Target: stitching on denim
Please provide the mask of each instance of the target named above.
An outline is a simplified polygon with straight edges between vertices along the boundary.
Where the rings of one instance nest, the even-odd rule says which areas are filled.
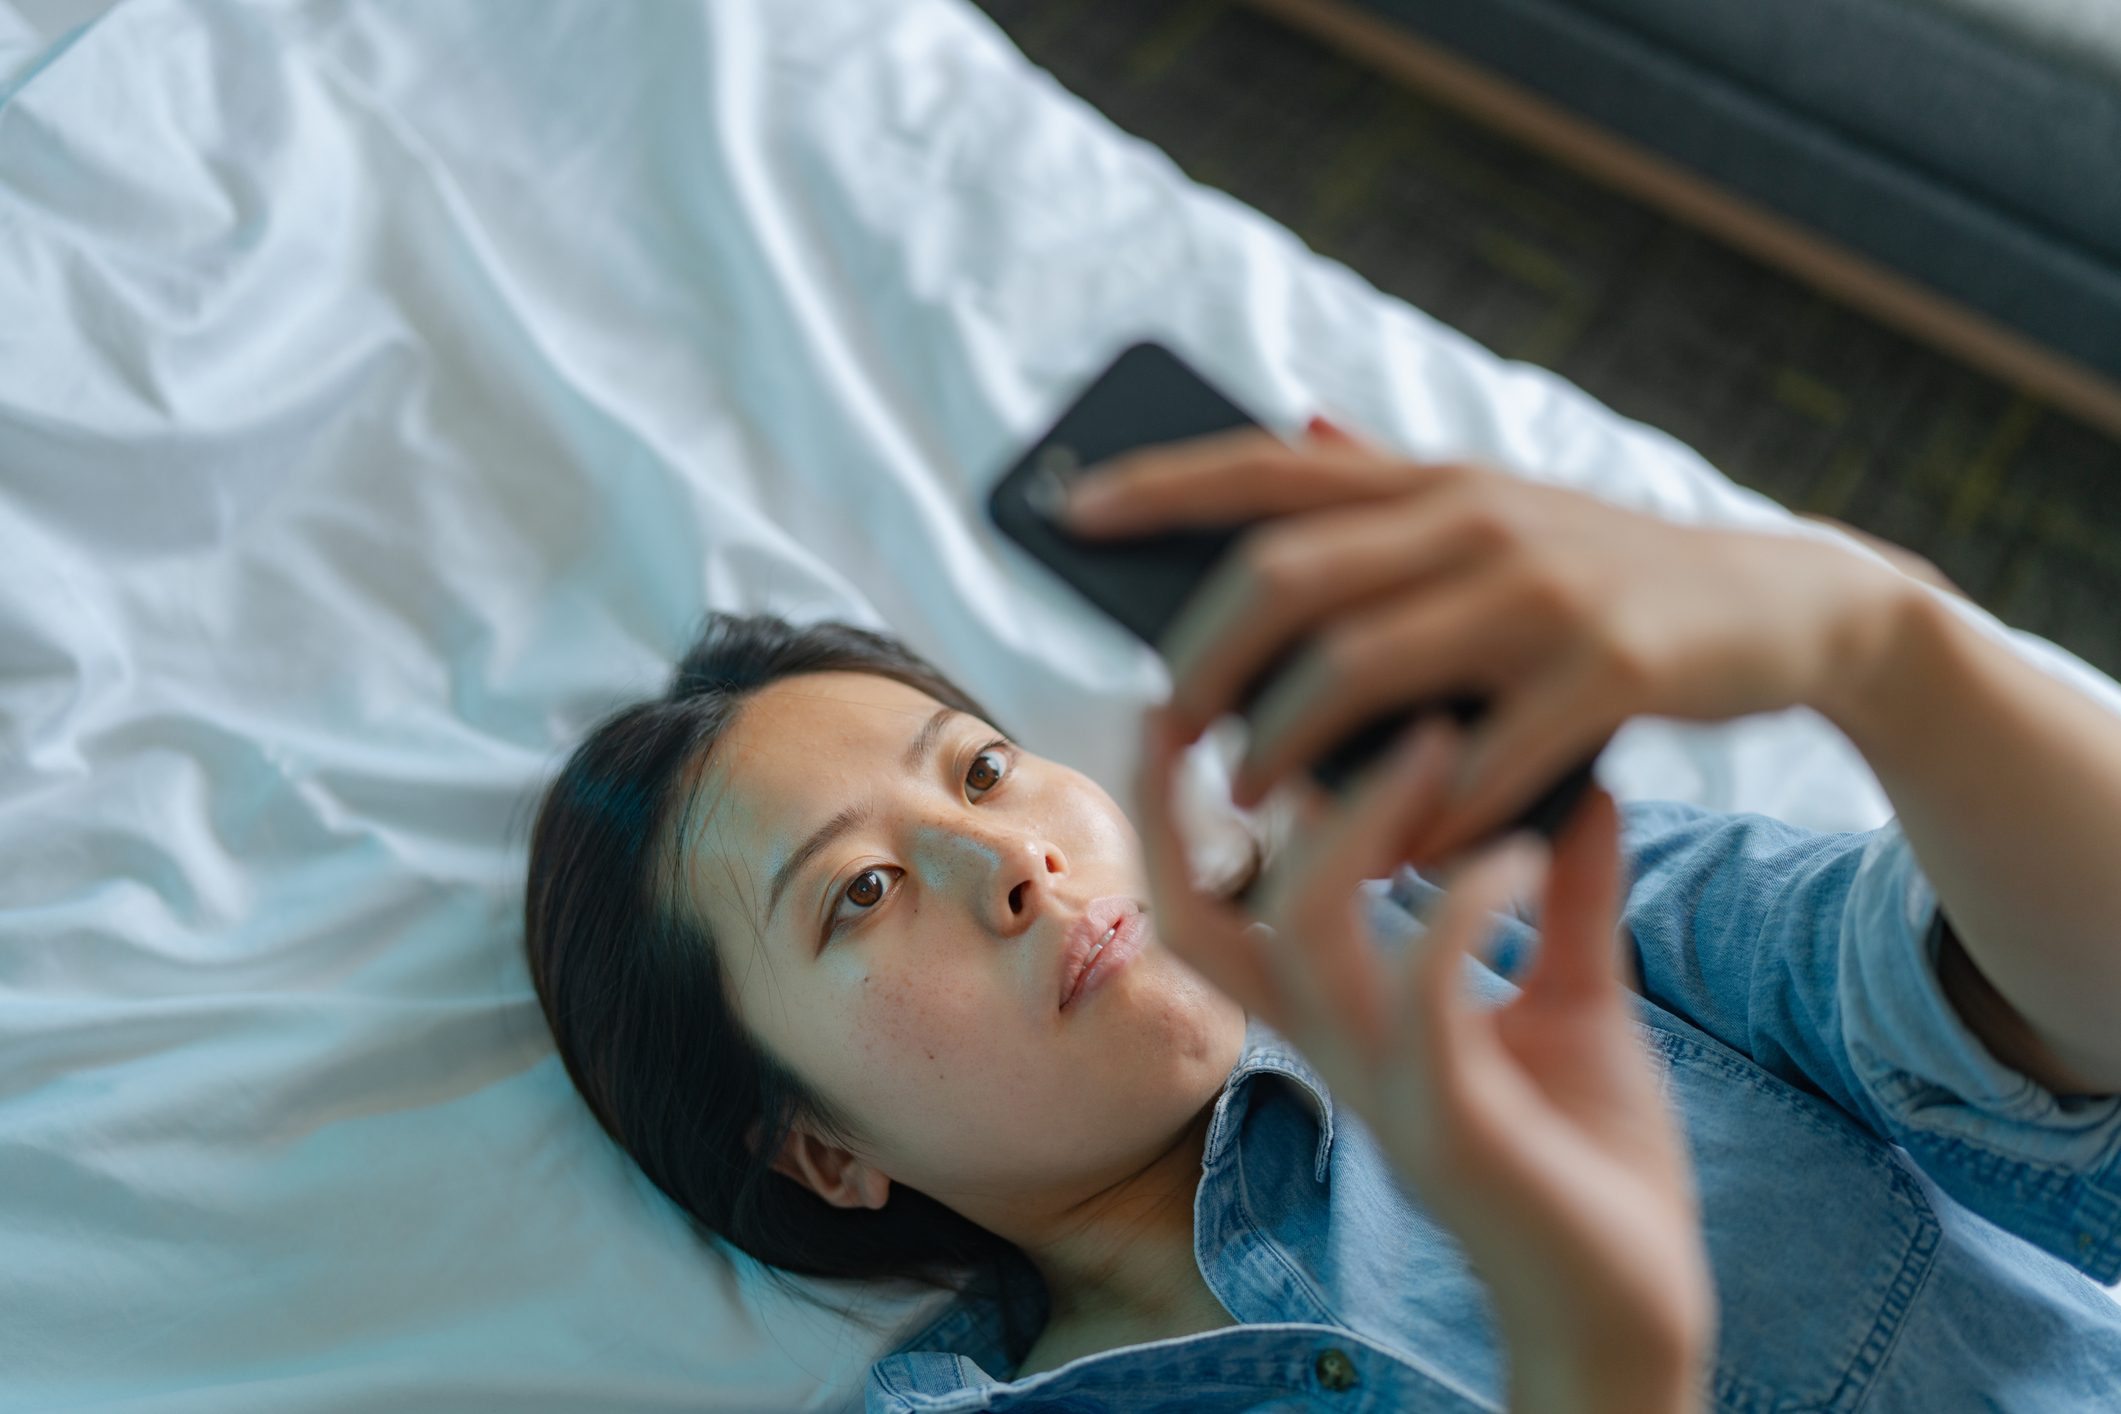
[[[1332,1121],[1332,1104],[1313,1092],[1313,1079],[1292,1068],[1281,1060],[1272,1057],[1254,1060],[1250,1078],[1259,1074],[1270,1073],[1288,1077],[1316,1101],[1320,1136],[1318,1142],[1312,1146],[1313,1161],[1311,1170],[1315,1180],[1319,1163],[1330,1164],[1331,1147],[1337,1136]],[[1234,1133],[1230,1142],[1235,1145]]]
[[[1905,1145],[1921,1166],[1950,1191],[1950,1180],[1964,1180],[1988,1196],[1999,1194],[2006,1199],[2012,1223],[2062,1239],[2092,1233],[2108,1248],[2116,1248],[2115,1235],[2121,1228],[2121,1197],[2094,1180],[2066,1168],[2020,1159],[1953,1136],[1916,1131]],[[2074,1241],[2061,1241],[2061,1252],[1994,1218],[1987,1219],[2105,1285],[2121,1274],[2121,1251],[2108,1251],[2087,1270],[2065,1252],[2077,1250]],[[1944,1167],[1934,1171],[1927,1160],[1932,1154]]]
[[[1689,1063],[1734,1079],[1774,1102],[1809,1131],[1852,1152],[1887,1178],[1889,1194],[1908,1217],[1905,1247],[1891,1271],[1869,1330],[1857,1341],[1832,1395],[1821,1408],[1852,1413],[1868,1399],[1877,1375],[1906,1326],[1906,1318],[1917,1293],[1926,1282],[1942,1240],[1942,1226],[1926,1196],[1902,1166],[1892,1158],[1886,1144],[1827,1100],[1817,1099],[1753,1063],[1712,1036],[1690,1034],[1661,1025],[1638,1023],[1672,1064]],[[1789,1407],[1788,1397],[1719,1363],[1711,1379],[1721,1402],[1743,1409]]]
[[[870,1375],[883,1389],[886,1394],[901,1395],[909,1392],[901,1388],[894,1372],[896,1367],[893,1357],[887,1356],[871,1364]]]
[[[1867,1362],[1867,1367],[1848,1407],[1851,1414],[1863,1407],[1877,1387],[1877,1378],[1909,1323],[1906,1318],[1918,1294],[1936,1266],[1935,1255],[1942,1243],[1942,1227],[1926,1199],[1922,1199],[1922,1214],[1905,1263],[1889,1287],[1877,1321],[1859,1348],[1854,1362]],[[1842,1391],[1837,1389],[1834,1402],[1840,1403]]]
[[[1700,1063],[1770,1098],[1814,1132],[1844,1141],[1860,1151],[1873,1165],[1897,1169],[1882,1146],[1888,1142],[1828,1098],[1815,1095],[1766,1070],[1755,1061],[1706,1033],[1686,1034],[1661,1025],[1638,1023],[1657,1040],[1656,1044],[1675,1059],[1686,1050],[1695,1053]]]
[[[1348,1322],[1282,1250],[1280,1244],[1269,1238],[1265,1230],[1254,1218],[1248,1183],[1242,1164],[1235,1167],[1236,1186],[1235,1219],[1246,1232],[1253,1246],[1264,1249],[1287,1274],[1290,1280],[1301,1290],[1308,1293],[1316,1308],[1328,1314],[1331,1324],[1348,1327]]]
[[[2121,1167],[2121,1132],[2082,1169],[2016,1154],[2001,1146],[1919,1124],[1910,1113],[1912,1096],[1921,1091],[1938,1091],[1951,1096],[1956,1108],[1983,1113],[1949,1088],[1877,1059],[1875,1051],[1864,1046],[1863,1055],[1875,1065],[1875,1088],[1890,1091],[1891,1098],[1883,1109],[1898,1131],[1895,1141],[1911,1149],[1919,1145],[1962,1168],[1974,1181],[2009,1183],[2012,1201],[2067,1203],[2070,1220],[2060,1225],[2079,1228],[2088,1225],[2075,1219],[2089,1206],[2121,1211],[2121,1192],[2116,1192],[2112,1180]],[[2119,1224],[2109,1219],[2108,1230]]]

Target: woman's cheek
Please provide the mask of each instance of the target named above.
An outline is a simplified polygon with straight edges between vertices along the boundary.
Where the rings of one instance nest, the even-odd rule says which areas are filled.
[[[863,978],[854,1038],[858,1055],[866,1063],[903,1075],[907,1070],[937,1072],[937,1068],[957,1061],[965,1047],[967,1021],[973,1009],[968,1005],[963,984],[937,978],[933,973],[871,973]]]
[[[938,1095],[956,1095],[955,1105],[976,1094],[1007,1093],[1039,1075],[1043,1068],[1037,1038],[1022,1033],[1022,1002],[985,994],[973,983],[916,972],[909,975],[870,974],[861,988],[864,995],[852,1038],[857,1069],[889,1088],[913,1084]]]

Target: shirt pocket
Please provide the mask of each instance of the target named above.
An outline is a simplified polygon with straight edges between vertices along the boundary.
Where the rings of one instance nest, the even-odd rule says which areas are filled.
[[[1719,1308],[1713,1391],[1719,1410],[1854,1410],[1889,1353],[1941,1243],[1941,1225],[1916,1181],[1883,1144],[1834,1106],[1771,1075],[1737,1052],[1677,1021],[1642,1026],[1687,1133]]]

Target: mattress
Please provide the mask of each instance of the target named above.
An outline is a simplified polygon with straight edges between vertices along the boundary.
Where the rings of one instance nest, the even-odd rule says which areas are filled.
[[[1283,431],[1319,411],[1407,455],[1469,457],[1682,521],[1754,526],[1870,550],[1731,482],[1690,450],[1538,369],[1500,360],[1180,170],[1057,85],[963,0],[674,0],[667,4],[123,0],[115,6],[0,0],[0,852],[0,1372],[0,1408],[194,1411],[828,1409],[858,1406],[868,1364],[941,1298],[922,1289],[863,1288],[869,1322],[845,1322],[779,1292],[744,1255],[698,1236],[599,1131],[556,1059],[519,950],[525,840],[537,793],[594,719],[661,684],[706,609],[836,618],[897,632],[989,704],[1027,742],[1125,796],[1137,713],[1169,686],[1158,657],[1086,609],[994,533],[979,507],[998,470],[1127,342],[1157,338]],[[1720,724],[1634,719],[1599,765],[1613,792],[1767,811],[1815,829],[1868,829],[1890,813],[1875,778],[1824,718],[1800,708]],[[2121,709],[2116,684],[2062,649],[1951,602],[2028,661]],[[1225,754],[1210,741],[1189,776],[1204,840],[1230,839]]]

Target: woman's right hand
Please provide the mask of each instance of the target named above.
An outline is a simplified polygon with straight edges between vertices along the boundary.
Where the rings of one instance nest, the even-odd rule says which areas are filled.
[[[1395,842],[1415,838],[1444,791],[1465,736],[1455,722],[1435,717],[1373,768],[1343,805],[1305,779],[1294,783],[1301,824],[1254,891],[1254,910],[1268,931],[1192,886],[1169,802],[1172,772],[1183,745],[1157,708],[1149,712],[1137,790],[1159,934],[1169,948],[1307,1055],[1339,1103],[1353,1107],[1424,1204],[1452,1229],[1491,1291],[1507,1348],[1512,1410],[1695,1410],[1715,1328],[1715,1306],[1690,1166],[1646,1049],[1634,1033],[1617,919],[1622,890],[1616,803],[1594,785],[1552,848],[1522,832],[1469,856],[1453,870],[1448,892],[1395,971],[1379,960],[1357,913],[1356,884],[1395,868]],[[1465,953],[1485,940],[1514,890],[1544,878],[1539,947],[1517,995],[1496,1009],[1471,1007],[1461,995]]]

